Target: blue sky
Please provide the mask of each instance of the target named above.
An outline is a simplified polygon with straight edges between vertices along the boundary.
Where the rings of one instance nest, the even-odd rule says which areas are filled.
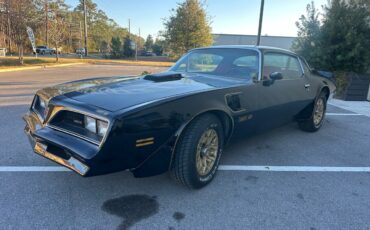
[[[141,29],[141,34],[144,38],[149,34],[156,36],[159,30],[163,30],[163,19],[169,17],[171,8],[176,8],[177,4],[180,0],[94,0],[100,9],[104,10],[109,17],[113,19],[123,27],[127,27],[128,19],[131,18],[131,32],[136,33]],[[206,3],[206,10],[211,18],[212,24],[212,33],[243,34],[256,34],[258,29],[258,23],[260,0],[208,0]],[[265,8],[262,34],[286,36],[296,36],[297,32],[295,23],[301,15],[305,13],[305,7],[312,0],[265,0]],[[327,0],[315,0],[316,7],[321,9],[321,5],[326,4]],[[67,4],[73,7],[78,4],[78,0],[66,0]]]

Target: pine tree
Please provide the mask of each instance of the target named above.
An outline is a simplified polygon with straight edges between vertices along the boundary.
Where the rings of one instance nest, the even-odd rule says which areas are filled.
[[[316,68],[320,68],[322,64],[321,61],[321,53],[320,30],[320,22],[318,18],[319,16],[318,10],[315,7],[314,2],[311,2],[311,4],[308,4],[306,8],[306,15],[302,15],[296,23],[298,30],[298,35],[297,39],[293,42],[293,50],[297,53],[305,58],[312,66]]]
[[[124,57],[125,57],[129,58],[134,56],[134,50],[132,46],[132,42],[133,43],[129,36],[127,36],[126,38],[125,36],[123,48],[123,53]]]
[[[370,16],[369,5],[362,4],[361,1],[351,0],[348,2],[341,0],[333,0],[324,8],[325,12],[325,16],[322,29],[322,51],[323,61],[329,70],[352,72],[356,72],[361,73],[369,70],[370,64]]]
[[[121,49],[122,45],[121,41],[119,37],[112,37],[111,42],[111,58],[120,58],[121,56]]]
[[[145,50],[148,51],[152,51],[152,50],[154,43],[153,37],[149,34],[145,42],[144,47],[145,45]]]
[[[166,29],[165,36],[171,51],[171,56],[177,58],[187,52],[191,49],[199,47],[208,46],[213,43],[213,39],[211,33],[211,29],[209,21],[207,18],[207,14],[199,0],[185,0],[184,2],[179,4],[177,9],[172,11],[175,13],[166,20],[164,24]]]
[[[370,2],[367,0],[331,0],[324,8],[322,26],[318,18],[318,14],[313,3],[307,6],[307,16],[302,16],[296,24],[299,30],[298,35],[293,47],[296,52],[306,58],[315,68],[337,72],[352,72],[363,73],[370,69]]]
[[[153,46],[153,48],[152,48],[154,53],[158,56],[162,56],[165,51],[166,45],[166,41],[163,39],[161,39],[157,38]]]

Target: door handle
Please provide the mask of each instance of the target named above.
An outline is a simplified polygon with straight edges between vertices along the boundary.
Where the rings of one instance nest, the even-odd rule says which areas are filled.
[[[305,84],[305,88],[308,89],[306,88],[310,88],[310,84]]]

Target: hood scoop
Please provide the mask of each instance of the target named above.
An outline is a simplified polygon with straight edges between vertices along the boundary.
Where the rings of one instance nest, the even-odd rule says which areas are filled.
[[[155,74],[147,75],[143,78],[146,80],[149,80],[155,82],[163,82],[172,81],[181,80],[183,77],[181,73],[171,72],[163,72],[165,73],[161,73]]]

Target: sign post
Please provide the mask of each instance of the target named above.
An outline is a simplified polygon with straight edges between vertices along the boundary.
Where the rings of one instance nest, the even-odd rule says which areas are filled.
[[[33,52],[35,53],[37,59],[37,55],[35,43],[35,38],[32,28],[31,28],[27,26],[27,33],[30,41],[32,45]]]

